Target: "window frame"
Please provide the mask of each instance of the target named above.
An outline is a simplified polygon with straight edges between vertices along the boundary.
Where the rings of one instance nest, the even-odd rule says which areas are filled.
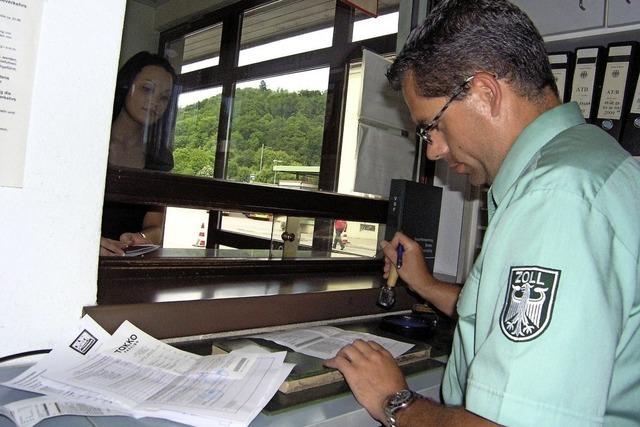
[[[395,52],[397,33],[351,43],[351,31],[355,16],[354,8],[336,0],[333,42],[331,47],[237,67],[241,34],[242,15],[245,10],[269,3],[271,0],[243,0],[161,32],[159,42],[159,52],[171,41],[203,28],[223,22],[219,64],[179,75],[178,82],[185,92],[217,86],[223,87],[213,178],[205,178],[123,168],[108,168],[104,200],[153,205],[210,209],[207,247],[214,247],[212,241],[216,238],[228,245],[242,240],[233,233],[220,231],[221,210],[241,210],[316,218],[315,228],[331,230],[331,217],[384,224],[386,220],[388,201],[336,193],[339,173],[344,106],[346,102],[346,88],[350,62],[362,58],[362,48],[382,53]],[[329,72],[318,191],[300,190],[225,181],[230,124],[236,82],[301,71],[328,66]],[[142,280],[151,280],[159,275],[174,277],[177,284],[190,274],[214,278],[226,272],[248,273],[258,268],[262,271],[289,275],[318,274],[345,263],[326,259],[273,261],[188,258],[168,260],[158,263],[141,260],[101,258],[98,271],[99,305],[102,299],[107,305],[88,307],[86,311],[116,325],[121,316],[136,317],[135,311],[114,309],[114,305],[133,306],[125,295],[119,300],[108,297],[109,289],[122,285],[122,274]],[[348,264],[354,273],[371,277],[373,288],[348,291],[352,302],[341,311],[323,314],[324,307],[336,297],[336,291],[320,292],[315,298],[326,302],[310,310],[308,315],[283,320],[289,322],[339,316],[346,317],[353,314],[353,304],[365,306],[365,313],[382,313],[370,296],[382,283],[382,259],[349,259]],[[331,241],[330,233],[314,233],[313,250],[330,250]],[[284,321],[265,318],[251,327],[272,325]],[[413,297],[406,297],[397,305],[397,309],[409,309]],[[262,297],[243,297],[237,304],[257,303]],[[305,300],[307,293],[285,297]],[[194,330],[187,327],[179,333],[188,336]],[[209,300],[208,304],[216,304],[216,300]],[[119,313],[114,321],[110,316]],[[204,302],[194,299],[193,304]],[[235,329],[227,324],[226,330]],[[229,304],[227,300],[217,304]]]
[[[329,67],[329,74],[318,186],[319,191],[337,192],[339,174],[343,120],[349,63],[362,57],[362,49],[386,53],[395,51],[397,33],[354,42],[350,42],[356,14],[355,8],[336,0],[333,39],[331,47],[242,66],[237,66],[241,43],[243,12],[269,3],[273,0],[245,0],[209,13],[192,21],[162,32],[159,41],[159,53],[174,40],[199,30],[222,23],[222,29],[219,64],[180,75],[178,81],[184,92],[205,89],[211,87],[222,87],[222,102],[220,109],[213,178],[224,180],[226,172],[229,150],[229,137],[236,83],[240,81],[257,80],[275,75],[285,74],[318,68]],[[209,218],[208,230],[212,231],[211,238],[220,230],[221,217],[212,212]],[[313,248],[328,250],[329,246],[328,240],[314,237]],[[302,211],[298,216],[311,216]],[[338,217],[338,213],[327,217]],[[214,246],[207,241],[208,248]],[[327,226],[321,222],[318,227]]]

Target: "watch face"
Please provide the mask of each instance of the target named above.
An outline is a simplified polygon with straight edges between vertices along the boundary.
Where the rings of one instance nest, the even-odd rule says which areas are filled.
[[[413,393],[409,390],[404,389],[398,392],[394,395],[392,399],[390,399],[389,404],[391,406],[398,406],[403,404],[410,400],[411,400]]]

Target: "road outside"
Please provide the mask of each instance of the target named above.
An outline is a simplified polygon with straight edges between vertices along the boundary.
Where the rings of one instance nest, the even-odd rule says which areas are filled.
[[[202,232],[206,235],[208,220],[207,211],[203,210],[180,208],[168,208],[165,222],[164,247],[171,248],[193,248],[199,246]],[[249,218],[240,213],[234,212],[223,216],[222,225],[223,229],[249,235],[257,236],[282,242],[280,235],[283,230],[281,224],[282,217],[277,217],[275,221]],[[344,250],[337,249],[332,252],[336,256],[354,256],[354,255],[371,257],[375,256],[377,244],[377,232],[358,232],[359,222],[349,222],[348,235],[348,242]],[[301,244],[311,246],[312,234],[303,230],[301,237]]]

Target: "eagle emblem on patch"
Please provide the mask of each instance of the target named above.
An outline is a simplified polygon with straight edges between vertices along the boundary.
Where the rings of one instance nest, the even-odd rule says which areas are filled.
[[[533,340],[544,332],[551,320],[554,302],[560,276],[560,270],[532,266],[528,267],[511,267],[505,299],[500,318],[500,326],[502,331],[509,340],[520,342]]]

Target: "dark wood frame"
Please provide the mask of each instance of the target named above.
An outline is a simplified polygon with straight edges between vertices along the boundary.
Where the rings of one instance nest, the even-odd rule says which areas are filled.
[[[213,257],[123,258],[108,257],[100,259],[98,275],[98,305],[84,309],[111,332],[124,320],[129,320],[158,337],[167,338],[311,321],[335,319],[345,317],[386,313],[375,304],[378,288],[383,285],[381,259],[328,259],[321,257],[289,260],[217,258]],[[267,212],[298,216],[333,217],[380,223],[386,222],[388,202],[328,192],[301,190],[232,182],[210,178],[183,176],[154,171],[110,167],[106,183],[106,200],[120,202],[205,209],[223,209]],[[242,298],[208,299],[188,301],[154,302],[154,295],[168,289],[176,290],[197,286],[215,293],[215,289],[233,283],[251,282],[256,276],[273,284],[278,293]],[[419,300],[402,289],[394,310],[408,309]],[[351,290],[329,291],[334,284],[355,280],[356,286]],[[247,312],[259,311],[261,315],[247,317]],[[277,304],[273,309],[264,310],[264,304]],[[304,283],[303,293],[295,289]],[[233,232],[226,237],[233,240]]]
[[[215,248],[214,241],[241,247],[258,243],[243,241],[244,237],[219,230],[220,212],[224,210],[262,212],[316,218],[315,230],[330,229],[332,218],[339,218],[385,224],[388,201],[336,194],[337,189],[343,118],[349,63],[362,57],[363,47],[381,53],[395,51],[395,34],[357,42],[349,42],[355,11],[340,1],[336,2],[333,43],[329,48],[237,67],[243,11],[267,3],[269,0],[244,0],[202,16],[161,33],[160,52],[169,41],[208,26],[223,22],[219,65],[181,75],[179,82],[185,92],[220,85],[224,101],[220,109],[218,136],[213,178],[202,178],[123,168],[108,168],[104,199],[128,203],[210,209],[208,248]],[[84,309],[111,332],[124,320],[128,319],[159,338],[175,337],[363,315],[386,313],[375,302],[379,286],[383,285],[381,259],[329,260],[325,258],[289,260],[201,258],[100,259],[98,276],[98,305]],[[225,181],[229,129],[236,81],[319,68],[330,67],[318,191],[299,190]],[[191,286],[194,282],[213,289],[232,278],[255,276],[268,277],[282,288],[295,288],[298,282],[310,283],[313,290],[252,297],[163,302],[145,301],[145,291],[163,287],[176,288]],[[417,300],[405,291],[399,291],[395,309],[408,309]],[[329,291],[333,283],[342,283],[346,279],[355,280],[360,284],[351,290]],[[330,248],[330,238],[314,238],[313,249],[321,252]],[[257,312],[260,316],[247,316],[247,312]]]
[[[105,197],[108,201],[166,206],[176,206],[200,209],[275,213],[284,215],[314,217],[334,218],[338,217],[351,220],[380,223],[386,223],[388,200],[370,199],[337,193],[242,183],[209,178],[185,176],[156,171],[125,168],[109,168],[105,188]]]

